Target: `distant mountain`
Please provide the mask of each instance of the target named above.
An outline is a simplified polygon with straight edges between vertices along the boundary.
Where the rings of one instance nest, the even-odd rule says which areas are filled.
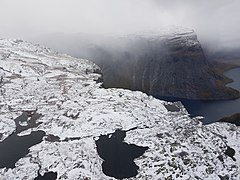
[[[112,44],[108,47],[104,46],[98,46],[94,49],[91,49],[94,55],[95,62],[102,67],[104,83],[105,87],[122,87],[134,90],[139,90],[158,97],[166,96],[169,97],[176,97],[192,99],[229,99],[239,97],[239,92],[224,86],[223,77],[219,74],[217,74],[212,65],[208,61],[205,56],[195,33],[192,30],[182,29],[171,29],[171,31],[166,31],[164,35],[159,34],[155,34],[124,37],[114,42],[117,44],[125,44],[120,46]]]
[[[180,102],[176,103],[170,103],[156,99],[141,92],[135,92],[128,90],[111,88],[107,89],[101,88],[99,81],[101,77],[99,67],[88,60],[74,58],[64,54],[60,54],[44,47],[19,40],[6,40],[0,39],[0,179],[44,179],[48,177],[52,179],[88,179],[97,180],[102,179],[107,180],[126,177],[126,179],[217,179],[240,179],[240,148],[239,127],[225,123],[216,123],[206,126],[202,125],[198,118],[190,118],[187,112]]]
[[[168,27],[154,32],[140,33],[124,36],[118,36],[78,35],[69,39],[63,35],[49,37],[53,48],[60,49],[66,46],[73,51],[64,50],[80,57],[90,59],[101,67],[103,75],[104,87],[119,87],[134,90],[139,90],[158,97],[176,97],[192,99],[202,99],[206,100],[213,99],[232,99],[240,97],[239,92],[228,87],[225,87],[225,78],[214,69],[210,62],[206,59],[201,46],[194,31],[190,29],[178,27]]]

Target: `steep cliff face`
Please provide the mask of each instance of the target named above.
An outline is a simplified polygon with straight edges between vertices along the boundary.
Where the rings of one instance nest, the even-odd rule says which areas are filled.
[[[203,51],[195,33],[193,30],[182,28],[171,27],[171,28],[160,31],[157,33],[151,33],[136,35],[131,35],[119,38],[113,38],[107,42],[98,44],[89,49],[90,52],[88,57],[102,67],[104,83],[105,87],[121,87],[133,90],[139,90],[158,97],[165,96],[195,99],[229,99],[239,97],[239,92],[224,86],[223,77],[222,77],[216,73],[205,57]]]
[[[54,52],[47,48],[16,40],[0,40],[0,75],[1,79],[0,88],[0,159],[5,159],[5,156],[12,152],[11,156],[6,163],[0,161],[0,179],[18,180],[39,178],[43,179],[49,175],[59,179],[74,179],[111,180],[115,178],[109,176],[103,171],[104,157],[98,154],[99,150],[99,141],[103,139],[112,140],[110,144],[105,144],[104,149],[114,143],[114,139],[128,147],[144,147],[145,151],[132,160],[133,162],[125,161],[137,168],[135,176],[128,179],[179,179],[183,180],[196,179],[212,179],[216,180],[227,179],[239,179],[240,159],[240,129],[233,124],[218,123],[205,126],[197,118],[191,119],[181,103],[170,103],[156,99],[141,92],[135,92],[128,90],[110,88],[104,89],[97,81],[100,75],[96,73],[100,70],[96,65],[86,60],[75,58]],[[7,163],[12,160],[25,144],[24,137],[29,141],[34,141],[34,138],[27,138],[37,134],[38,141],[25,150],[10,168]],[[115,131],[120,129],[126,133],[116,138]],[[122,155],[114,151],[107,154],[112,158]],[[122,156],[135,154],[131,151],[125,151]],[[10,146],[7,150],[5,145]]]

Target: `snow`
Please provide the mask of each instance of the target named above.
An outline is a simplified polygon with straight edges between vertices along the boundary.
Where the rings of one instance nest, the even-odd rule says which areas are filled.
[[[200,117],[191,119],[182,104],[179,112],[169,112],[164,106],[167,102],[156,99],[141,92],[113,88],[107,89],[101,88],[101,84],[95,81],[101,76],[95,72],[100,69],[88,60],[78,59],[52,51],[48,48],[17,40],[0,40],[0,75],[3,80],[0,86],[1,91],[0,102],[0,130],[3,134],[2,141],[15,130],[14,119],[20,115],[23,110],[34,109],[43,116],[37,120],[43,122],[39,126],[21,133],[20,135],[30,134],[34,130],[42,130],[49,134],[60,137],[60,142],[50,142],[46,140],[30,148],[29,154],[18,161],[14,169],[0,169],[0,179],[34,179],[39,169],[42,176],[45,172],[53,171],[58,173],[58,179],[114,179],[103,174],[101,167],[102,159],[97,155],[95,141],[100,135],[112,133],[117,129],[127,130],[137,126],[136,130],[128,131],[125,142],[142,146],[150,147],[142,156],[135,160],[140,169],[138,175],[134,179],[162,179],[166,178],[179,179],[211,179],[215,180],[220,179],[218,175],[229,175],[231,180],[239,178],[240,158],[240,132],[238,127],[225,123],[217,123],[205,126],[199,121]],[[237,162],[224,154],[227,145],[235,149]],[[217,157],[223,155],[224,162],[221,162]],[[76,138],[75,140],[68,138]]]
[[[193,29],[177,26],[165,26],[160,28],[159,28],[152,31],[136,32],[138,33],[128,35],[122,37],[127,37],[125,38],[130,39],[134,37],[145,38],[149,41],[155,41],[157,42],[162,41],[166,43],[169,43],[174,44],[174,40],[176,42],[180,41],[182,45],[183,44],[188,47],[199,46],[199,41],[197,40],[197,36]]]

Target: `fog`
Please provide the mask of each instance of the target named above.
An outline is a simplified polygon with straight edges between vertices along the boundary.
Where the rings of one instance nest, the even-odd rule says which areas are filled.
[[[0,0],[0,38],[17,38],[31,40],[42,38],[46,38],[52,35],[57,34],[71,35],[80,33],[97,34],[125,34],[160,29],[164,26],[173,25],[191,28],[195,30],[201,43],[209,46],[213,49],[238,49],[240,46],[240,13],[239,9],[240,5],[240,0],[148,0],[67,0]]]

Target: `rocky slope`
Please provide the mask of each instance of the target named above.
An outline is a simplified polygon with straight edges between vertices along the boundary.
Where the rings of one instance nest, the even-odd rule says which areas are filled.
[[[126,130],[126,136],[124,140],[126,144],[147,147],[145,152],[134,161],[139,168],[136,176],[128,179],[240,179],[240,132],[239,128],[232,124],[218,123],[206,126],[202,125],[198,118],[191,119],[183,106],[179,103],[173,104],[159,100],[140,92],[134,92],[127,90],[110,88],[106,89],[101,88],[101,83],[97,83],[100,76],[98,67],[89,61],[72,57],[54,52],[46,48],[17,40],[0,40],[0,75],[1,79],[0,92],[0,135],[0,159],[6,152],[2,151],[1,144],[7,142],[13,135],[20,139],[40,132],[43,141],[29,148],[26,155],[17,161],[13,168],[1,167],[0,172],[0,179],[15,180],[43,178],[48,175],[53,177],[57,175],[57,179],[115,179],[104,174],[102,170],[103,159],[98,155],[96,142],[104,135],[112,133],[119,129]],[[15,149],[19,152],[20,148],[13,145],[9,152]],[[35,117],[36,112],[39,116]]]
[[[120,87],[135,90],[139,90],[158,97],[164,96],[167,97],[176,97],[192,99],[230,99],[240,97],[239,92],[225,86],[224,81],[224,77],[216,72],[211,64],[206,59],[200,44],[194,31],[189,29],[178,27],[171,27],[162,29],[157,32],[141,33],[117,38],[109,37],[99,41],[93,40],[87,41],[80,38],[81,44],[84,44],[84,47],[79,47],[80,54],[92,60],[100,66],[103,70],[104,87]]]

